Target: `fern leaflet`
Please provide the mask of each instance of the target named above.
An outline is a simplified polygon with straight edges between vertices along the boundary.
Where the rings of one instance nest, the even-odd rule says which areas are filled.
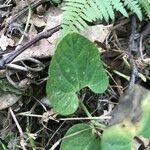
[[[149,0],[65,0],[65,5],[63,8],[62,26],[63,28],[62,32],[63,34],[67,34],[69,32],[73,31],[77,32],[83,30],[87,25],[88,27],[87,22],[92,22],[97,20],[98,19],[102,20],[104,19],[107,23],[110,19],[113,20],[115,19],[115,11],[119,11],[123,16],[128,17],[127,9],[128,10],[129,10],[137,15],[140,20],[142,20],[142,11],[140,10],[144,10],[147,16],[150,17],[150,5]]]

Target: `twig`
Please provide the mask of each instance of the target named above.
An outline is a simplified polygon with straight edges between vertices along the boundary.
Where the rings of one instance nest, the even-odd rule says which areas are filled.
[[[84,117],[70,118],[59,118],[58,121],[64,121],[77,120],[98,120],[111,119],[111,116],[101,116],[97,117]],[[31,114],[24,112],[26,113],[19,113],[16,115],[25,116],[31,117],[42,118],[43,116],[44,115]]]
[[[9,53],[3,54],[0,56],[0,69],[1,69],[5,68],[7,64],[8,64],[12,61],[20,54],[25,50],[30,47],[30,46],[34,44],[42,39],[47,38],[53,35],[53,34],[61,29],[61,26],[59,25],[51,29],[44,31],[40,33],[31,40],[26,43],[22,46],[21,45],[16,47],[17,48],[13,51]]]
[[[143,36],[144,35],[141,35],[140,40],[139,50],[142,61],[144,59],[142,46]]]
[[[22,65],[20,65],[13,63],[7,64],[7,68],[5,69],[9,68],[20,71],[23,71],[28,72],[26,71],[33,72],[37,72],[42,71],[45,67],[43,63],[38,60],[34,58],[23,58],[18,61],[20,61]],[[33,67],[33,68],[28,66],[23,62],[25,61],[31,61],[29,62],[33,63],[37,65],[37,67]]]
[[[130,56],[130,61],[131,69],[131,73],[130,77],[129,86],[130,86],[134,85],[138,76],[138,71],[137,66],[134,59],[132,59],[134,58]]]
[[[137,20],[135,15],[130,16],[132,17],[131,20],[131,34],[129,40],[129,51],[130,53],[134,52],[138,52],[139,46],[139,42],[140,36],[137,30]]]
[[[131,86],[135,84],[136,80],[136,79],[138,76],[138,70],[134,59],[133,58],[132,51],[137,51],[138,47],[138,41],[137,41],[139,37],[139,35],[137,38],[138,33],[137,32],[137,26],[136,17],[137,16],[133,15],[131,21],[132,19],[131,26],[131,34],[129,40],[129,49],[128,47],[129,53],[129,57],[131,69],[131,73],[130,77],[129,86]]]
[[[9,110],[14,121],[17,127],[20,134],[20,145],[22,146],[23,150],[27,150],[25,147],[24,135],[22,130],[15,116],[15,115],[12,110],[10,106]]]
[[[77,120],[98,120],[111,119],[111,116],[101,116],[97,117],[86,117],[72,118],[61,118],[58,120],[64,121]]]
[[[62,140],[63,139],[58,139],[60,140],[56,141],[50,149],[51,150],[55,150]]]
[[[4,4],[0,6],[0,9],[12,6],[12,4],[7,4],[9,5],[5,4],[7,5]]]

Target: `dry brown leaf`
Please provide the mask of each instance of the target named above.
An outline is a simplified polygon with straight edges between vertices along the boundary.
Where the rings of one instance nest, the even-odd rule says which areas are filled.
[[[95,41],[99,41],[99,42],[103,43],[107,36],[110,32],[112,27],[112,25],[109,25],[105,26],[101,24],[100,25],[96,25],[87,27],[85,31],[84,30],[82,34],[88,38],[93,42]]]
[[[59,9],[55,7],[51,7],[47,12],[47,13],[45,17],[47,21],[47,22],[46,26],[44,30],[46,30],[54,27],[61,24],[61,20],[62,14],[61,9]],[[50,43],[54,45],[56,42],[60,34],[60,31],[56,33],[51,37],[47,39]],[[54,46],[53,47],[54,49]]]
[[[2,94],[1,92],[0,101],[0,110],[2,110],[12,106],[14,104],[20,99],[20,96],[14,95],[16,94],[11,94],[8,92],[3,92]]]
[[[34,14],[34,16],[33,14],[30,20],[30,23],[36,25],[34,26],[41,27],[46,26],[46,23],[42,17],[41,19],[38,15]]]
[[[10,38],[9,38],[3,34],[2,34],[0,38],[0,47],[4,52],[8,46],[14,46],[15,44],[14,40],[13,40]]]
[[[21,54],[17,57],[15,59],[13,62],[18,61],[21,59],[34,57],[37,58],[45,58],[53,55],[54,54],[54,50],[56,39],[59,37],[59,33],[56,33],[51,36],[51,37],[47,39],[43,39],[26,50]],[[51,8],[50,8],[47,12],[45,16],[46,21],[46,25],[44,30],[46,30],[54,27],[60,24],[60,18],[61,20],[60,14],[61,13],[57,11],[59,10],[54,7],[53,7]],[[29,39],[31,39],[37,35],[37,31],[34,26],[33,23],[30,28],[30,30],[28,34],[29,35]],[[58,13],[58,17],[57,15]]]
[[[38,58],[45,58],[53,55],[54,51],[54,45],[48,42],[47,39],[42,39],[42,40],[36,43],[29,48],[23,52],[13,60],[13,62],[18,61],[22,59],[31,58],[31,57]],[[31,39],[38,34],[37,33],[37,32],[33,24],[31,28],[30,27],[29,35],[29,39]]]

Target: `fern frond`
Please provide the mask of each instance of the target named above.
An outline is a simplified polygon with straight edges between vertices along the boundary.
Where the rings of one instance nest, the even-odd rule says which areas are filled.
[[[114,9],[113,8],[110,0],[103,0],[103,5],[107,11],[108,14],[111,19],[114,20],[115,18]]]
[[[148,0],[138,0],[139,2],[139,3],[144,10],[147,16],[150,18],[150,1]]]
[[[120,0],[111,0],[111,5],[112,3],[113,7],[115,10],[120,12],[123,16],[128,17],[128,14],[123,4]]]
[[[138,0],[124,0],[124,5],[127,6],[128,10],[129,9],[136,14],[137,14],[138,17],[141,21],[142,19],[142,14],[141,9],[139,5]]]
[[[107,3],[106,5],[105,0],[92,0],[94,1],[96,6],[97,6],[97,9],[101,12],[102,16],[102,20],[104,18],[107,23],[109,19],[109,16],[107,8],[106,9]],[[109,1],[108,6],[110,3]]]
[[[105,20],[107,23],[110,19],[113,20],[115,19],[115,10],[120,12],[120,13],[126,17],[128,17],[127,8],[132,12],[136,14],[141,21],[142,19],[142,13],[141,8],[143,8],[148,16],[150,16],[150,11],[149,0],[65,0],[65,5],[63,8],[62,26],[63,28],[62,32],[65,34],[71,31],[73,31],[77,32],[82,30],[87,26],[87,22],[90,22],[95,21],[98,19]]]
[[[67,30],[67,32],[74,31],[83,30],[87,25],[84,20],[81,16],[82,12],[83,14],[82,10],[86,7],[87,7],[87,5],[86,0],[82,0],[80,3],[78,0],[68,0],[70,1],[66,1],[66,5],[63,8],[64,11],[63,16],[62,18],[63,22],[62,26],[65,33]]]

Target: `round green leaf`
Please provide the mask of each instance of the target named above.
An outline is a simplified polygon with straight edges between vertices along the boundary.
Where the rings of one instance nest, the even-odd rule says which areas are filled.
[[[66,137],[68,138],[64,138],[64,139],[61,144],[60,149],[61,150],[100,150],[100,140],[97,136],[97,139],[93,133],[92,135],[92,129],[86,124],[77,124],[75,125],[68,130],[64,137]]]
[[[47,83],[47,94],[51,104],[53,106],[54,110],[63,115],[68,115],[73,113],[77,110],[79,103],[78,96],[77,98],[76,92],[85,87],[89,87],[93,92],[97,93],[101,93],[105,91],[108,85],[108,80],[107,75],[100,61],[99,54],[99,52],[97,48],[94,44],[84,37],[79,34],[75,33],[70,33],[63,38],[58,45],[56,50],[55,55],[54,55],[49,68],[49,77]]]
[[[101,145],[102,150],[131,150],[132,146],[132,142],[134,135],[134,128],[133,131],[131,126],[131,128],[127,128],[123,126],[118,124],[119,125],[115,125],[105,130],[102,136]]]

